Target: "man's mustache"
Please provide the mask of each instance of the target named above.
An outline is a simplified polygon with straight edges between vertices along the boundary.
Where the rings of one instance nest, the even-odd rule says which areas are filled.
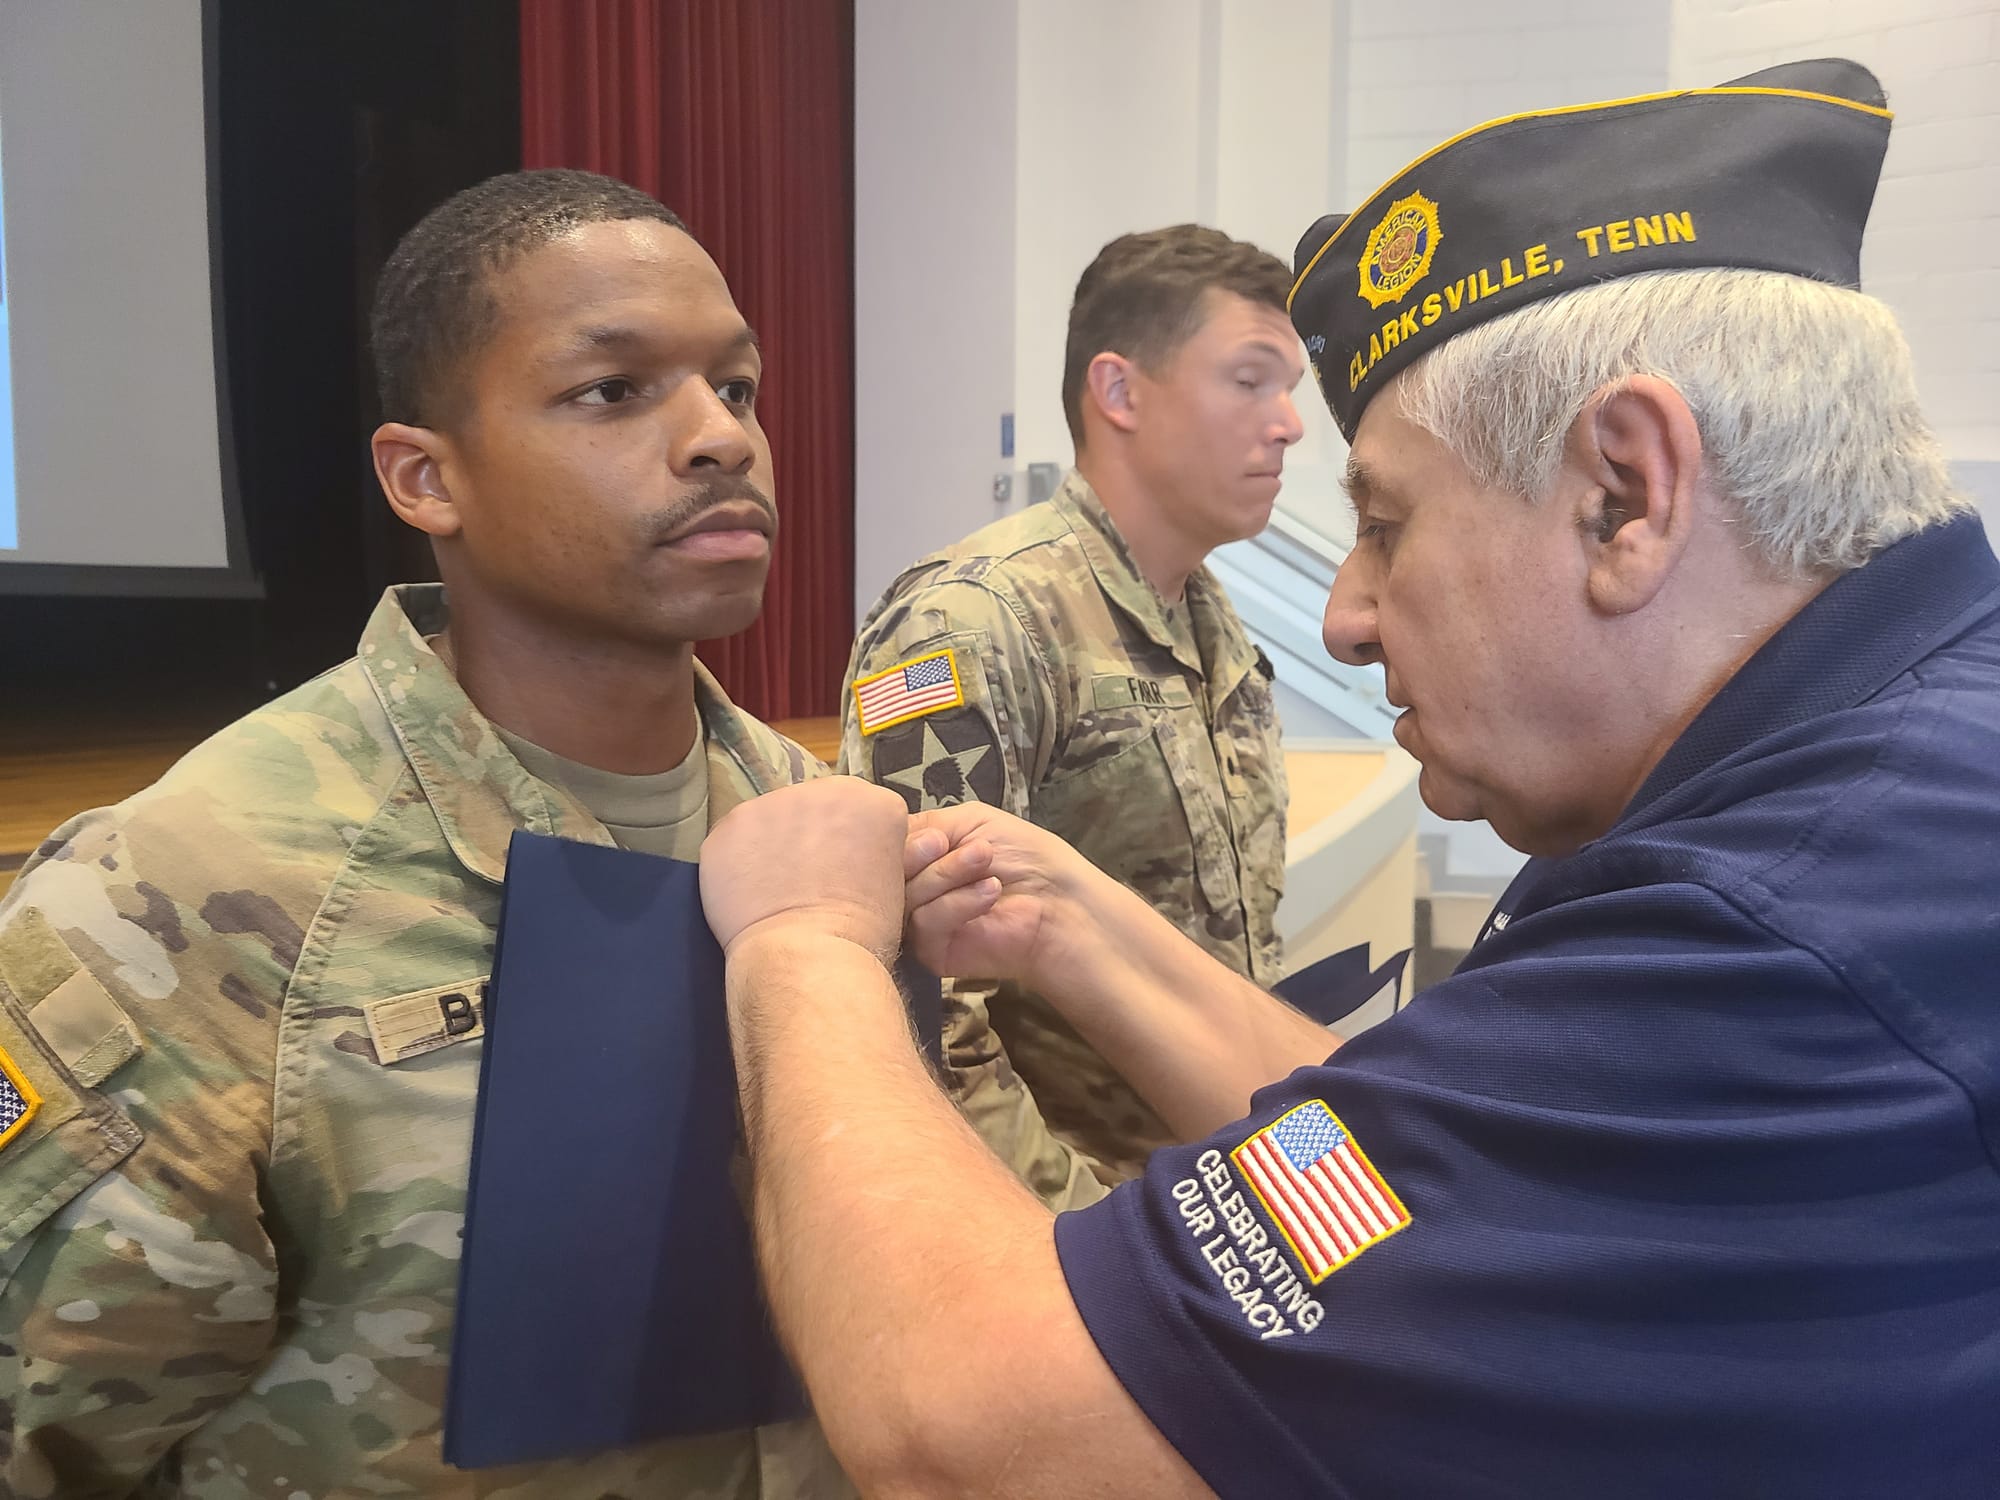
[[[651,525],[656,543],[663,543],[717,505],[746,500],[756,505],[766,518],[771,534],[775,537],[778,527],[778,517],[774,503],[756,484],[741,476],[721,476],[698,481],[687,494],[654,518]]]

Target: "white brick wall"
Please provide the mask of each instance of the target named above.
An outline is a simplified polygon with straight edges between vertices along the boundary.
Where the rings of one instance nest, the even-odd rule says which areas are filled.
[[[1462,0],[1350,0],[1347,201],[1353,207],[1413,158],[1464,129],[1508,113],[1653,91],[1667,87],[1668,42],[1672,0],[1517,0],[1506,8]]]
[[[2000,4],[1993,0],[1674,0],[1670,74],[1674,87],[1711,84],[1790,58],[1831,55],[1850,56],[1878,73],[1897,116],[1863,254],[1863,286],[1894,307],[1912,345],[1927,410],[1953,458],[1979,465],[2000,462]]]

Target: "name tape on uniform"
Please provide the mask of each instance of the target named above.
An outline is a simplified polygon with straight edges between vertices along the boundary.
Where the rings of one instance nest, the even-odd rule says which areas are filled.
[[[389,1065],[484,1034],[484,990],[487,977],[482,977],[371,1002],[363,1007],[378,1063]]]

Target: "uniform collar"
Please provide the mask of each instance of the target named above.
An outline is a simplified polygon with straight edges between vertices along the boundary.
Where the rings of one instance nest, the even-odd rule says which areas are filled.
[[[708,669],[697,658],[693,663],[696,704],[706,736],[709,773],[709,826],[746,799],[800,782],[825,769],[798,746],[734,705]]]
[[[1864,702],[1924,657],[2000,610],[2000,568],[1977,515],[1966,515],[1918,533],[1890,546],[1860,568],[1839,577],[1782,627],[1715,695],[1654,768],[1607,837],[1661,817],[1674,794],[1697,776],[1766,737]],[[1483,940],[1531,902],[1541,883],[1588,854],[1589,846],[1566,858],[1532,857],[1511,882],[1475,942]]]
[[[2000,608],[2000,569],[1978,516],[1967,515],[1927,529],[1890,546],[1861,567],[1839,577],[1790,620],[1723,686],[1661,759],[1620,818],[1621,825],[1643,814],[1692,778],[1762,738],[1868,700],[1924,656]]]
[[[445,630],[450,614],[441,584],[416,584],[387,589],[364,628],[357,659],[455,855],[470,872],[495,884],[503,880],[509,841],[517,829],[598,845],[613,844],[611,834],[574,797],[533,777],[505,745],[425,639]],[[767,746],[702,665],[695,662],[695,696],[707,739],[712,821],[749,795],[782,786],[799,777],[775,758],[776,737]]]
[[[1072,469],[1049,501],[1074,531],[1103,593],[1154,641],[1207,680],[1213,700],[1220,703],[1255,665],[1256,656],[1222,588],[1205,566],[1196,569],[1187,579],[1183,602],[1201,658],[1189,660],[1186,647],[1169,625],[1167,603],[1138,569],[1127,543],[1094,490],[1077,470]]]

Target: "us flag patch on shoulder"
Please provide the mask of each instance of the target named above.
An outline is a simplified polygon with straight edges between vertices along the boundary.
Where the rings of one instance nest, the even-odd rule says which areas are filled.
[[[31,1122],[42,1101],[39,1094],[4,1049],[0,1049],[0,1149],[14,1140]]]
[[[888,669],[857,680],[853,686],[860,729],[864,737],[905,721],[964,704],[965,698],[953,651],[948,648],[909,659]]]
[[[1310,1281],[1315,1285],[1368,1248],[1409,1225],[1412,1217],[1340,1121],[1323,1101],[1313,1100],[1296,1107],[1233,1150],[1230,1157],[1289,1243]]]

